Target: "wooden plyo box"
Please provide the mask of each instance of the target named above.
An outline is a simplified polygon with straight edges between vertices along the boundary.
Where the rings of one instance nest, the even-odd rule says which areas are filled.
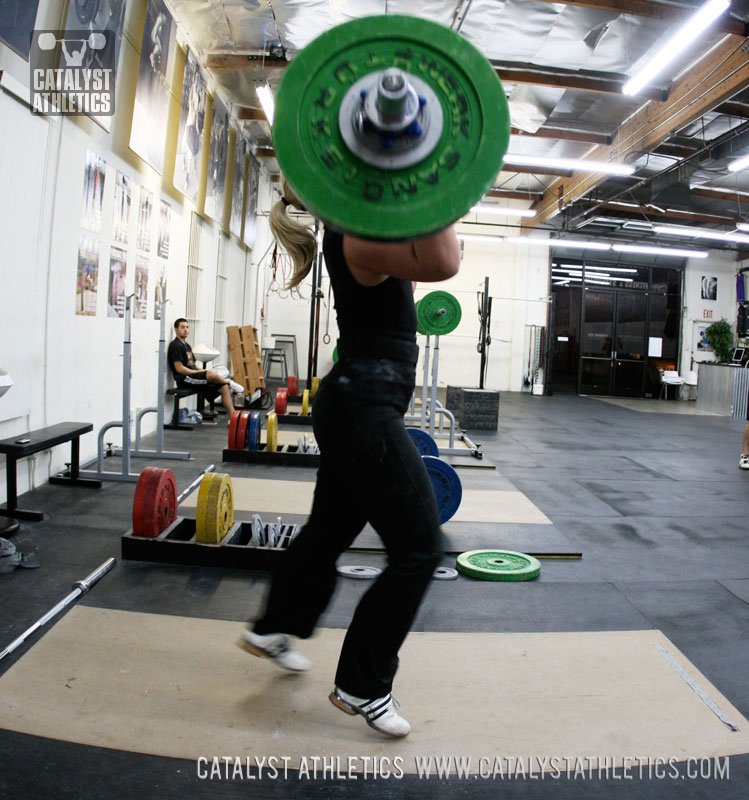
[[[252,326],[229,326],[227,330],[229,347],[234,373],[234,380],[245,387],[245,394],[251,394],[258,389],[265,388],[265,380],[262,368],[262,362],[260,348],[258,342],[257,329]]]

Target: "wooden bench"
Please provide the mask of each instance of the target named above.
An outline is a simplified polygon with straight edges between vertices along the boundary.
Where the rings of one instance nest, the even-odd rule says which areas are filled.
[[[82,486],[92,488],[101,488],[101,481],[87,478],[81,478],[79,474],[80,455],[79,446],[79,439],[81,435],[93,430],[93,425],[87,423],[63,422],[48,427],[20,434],[0,441],[0,453],[6,454],[6,471],[7,499],[5,508],[0,508],[0,516],[33,521],[43,520],[43,512],[39,511],[19,509],[17,505],[17,460],[68,441],[71,441],[71,464],[66,476],[51,476],[48,483]]]

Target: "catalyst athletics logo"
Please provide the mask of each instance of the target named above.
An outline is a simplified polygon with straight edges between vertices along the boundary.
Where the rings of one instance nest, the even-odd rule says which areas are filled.
[[[32,113],[51,115],[66,115],[113,116],[115,103],[114,80],[115,35],[112,31],[72,30],[63,31],[47,30],[42,31],[34,30],[30,55]]]

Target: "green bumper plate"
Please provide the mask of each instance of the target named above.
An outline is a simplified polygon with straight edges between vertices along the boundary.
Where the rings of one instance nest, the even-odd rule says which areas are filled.
[[[273,133],[275,153],[284,174],[306,208],[334,228],[365,238],[399,240],[418,238],[444,228],[464,215],[491,187],[500,170],[509,140],[509,112],[504,90],[494,69],[478,49],[452,30],[423,18],[386,14],[347,22],[322,34],[303,49],[286,69],[277,93]],[[427,84],[442,109],[441,133],[433,149],[421,161],[402,169],[388,169],[366,163],[348,148],[340,131],[339,110],[349,88],[371,73],[379,73],[393,66]]]
[[[540,563],[536,558],[522,553],[511,551],[475,550],[460,554],[457,559],[457,567],[460,572],[470,577],[483,580],[502,581],[521,581],[533,579],[539,575],[541,567]]]

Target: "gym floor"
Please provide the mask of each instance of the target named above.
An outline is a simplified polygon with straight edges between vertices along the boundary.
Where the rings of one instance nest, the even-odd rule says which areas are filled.
[[[747,474],[737,469],[742,423],[725,417],[685,413],[694,404],[649,400],[613,402],[569,395],[541,397],[508,393],[501,396],[499,431],[470,432],[497,470],[460,470],[465,486],[480,472],[517,489],[548,517],[555,531],[582,559],[543,559],[541,577],[529,583],[485,583],[464,578],[432,584],[414,627],[416,631],[471,634],[660,631],[743,718],[736,721],[745,738],[749,708],[749,562],[747,555]],[[0,773],[0,797],[100,798],[307,797],[375,797],[744,798],[749,780],[749,754],[731,756],[729,778],[687,776],[682,762],[668,778],[588,775],[550,780],[533,777],[421,779],[411,774],[388,780],[307,779],[290,772],[286,779],[201,779],[194,761],[86,745],[1,729],[0,748],[5,755]],[[71,586],[112,555],[119,563],[77,606],[240,623],[259,611],[268,574],[232,569],[175,566],[120,560],[120,538],[130,525],[134,485],[106,481],[100,491],[45,485],[22,498],[23,507],[44,509],[44,521],[24,524],[11,538],[21,553],[36,553],[42,567],[0,575],[2,647],[14,639],[67,594]],[[180,491],[210,463],[233,476],[272,477],[276,468],[289,480],[291,469],[220,463],[227,432],[224,417],[218,426],[200,426],[192,432],[166,432],[166,447],[191,452],[192,460],[155,463],[173,469]],[[486,689],[500,678],[498,670],[460,686],[462,672],[456,669],[456,688],[471,698],[465,716],[478,729],[507,715],[501,706],[485,703]],[[57,618],[0,663],[0,699],[4,711],[12,703],[5,689],[11,678],[22,686],[25,659],[57,624]],[[367,582],[340,579],[338,590],[320,625],[328,629],[344,629]],[[612,755],[613,720],[601,716],[595,729],[601,755]],[[342,563],[382,566],[382,554],[345,553]],[[460,741],[449,735],[461,725],[444,718],[445,754],[460,752]],[[520,680],[508,702],[514,710],[524,703],[525,685]],[[107,679],[118,666],[104,660],[92,667]],[[108,698],[113,707],[128,708],[128,694]],[[430,717],[439,720],[441,696],[435,692]],[[314,470],[296,469],[297,479],[313,480]],[[32,684],[23,702],[38,704]],[[400,692],[406,716],[410,698]],[[454,566],[454,557],[445,557],[444,566]],[[447,663],[460,656],[446,651]],[[189,644],[199,652],[201,640]],[[134,461],[134,471],[147,465]]]

